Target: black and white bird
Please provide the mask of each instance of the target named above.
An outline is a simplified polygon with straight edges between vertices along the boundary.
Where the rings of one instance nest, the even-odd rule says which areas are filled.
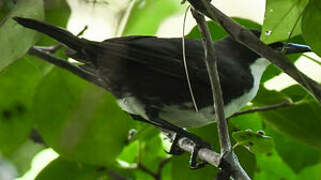
[[[205,125],[215,121],[213,114],[211,89],[207,71],[204,62],[204,50],[201,40],[195,39],[185,39],[186,57],[189,74],[196,103],[199,111],[195,111],[186,78],[183,60],[182,38],[159,38],[152,36],[133,36],[114,38],[99,42],[91,41],[76,37],[66,30],[32,19],[16,17],[14,19],[20,24],[28,28],[44,33],[69,47],[66,55],[84,64],[80,65],[69,64],[69,66],[84,73],[82,77],[109,91],[117,98],[119,106],[125,111],[133,115],[138,116],[148,121],[163,120],[180,127],[196,127]],[[243,45],[228,37],[213,43],[217,55],[219,75],[223,94],[224,108],[226,117],[231,116],[255,97],[258,91],[261,77],[269,62]],[[269,45],[277,50],[285,49],[287,54],[311,51],[308,46],[292,44],[276,43]],[[56,65],[66,68],[67,61]],[[258,37],[260,31],[253,31]]]

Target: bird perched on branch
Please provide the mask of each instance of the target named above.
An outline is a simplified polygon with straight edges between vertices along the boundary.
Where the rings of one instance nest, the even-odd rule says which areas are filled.
[[[204,50],[201,40],[195,39],[185,39],[186,58],[189,75],[195,100],[195,105],[199,110],[195,111],[187,81],[183,61],[182,38],[159,38],[152,36],[131,36],[108,39],[101,42],[90,41],[76,36],[63,29],[46,23],[31,19],[19,17],[13,17],[17,22],[25,27],[36,30],[49,36],[64,44],[69,48],[66,55],[82,63],[81,65],[75,65],[65,61],[49,61],[76,74],[81,77],[109,91],[117,98],[119,106],[134,117],[143,119],[164,128],[172,125],[178,128],[202,126],[215,121],[210,82],[204,61]],[[269,62],[243,45],[228,37],[213,43],[217,57],[218,71],[223,94],[224,108],[226,117],[231,116],[255,97],[258,90],[261,77]],[[308,46],[293,44],[274,43],[269,45],[276,50],[284,49],[287,54],[311,51]],[[253,31],[258,37],[260,31]]]

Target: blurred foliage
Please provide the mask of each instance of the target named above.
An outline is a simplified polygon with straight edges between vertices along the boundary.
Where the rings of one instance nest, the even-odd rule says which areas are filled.
[[[70,9],[65,0],[21,0],[17,2],[10,0],[2,0],[0,4],[0,92],[0,172],[10,169],[11,175],[16,176],[24,174],[30,167],[31,161],[35,154],[47,146],[59,153],[60,157],[53,161],[37,176],[36,180],[67,179],[155,179],[155,175],[161,175],[161,179],[213,179],[219,169],[210,166],[197,170],[190,170],[188,163],[189,155],[170,156],[163,150],[164,142],[156,128],[134,121],[119,109],[113,97],[107,92],[67,72],[31,56],[24,55],[32,45],[52,45],[56,42],[47,37],[21,27],[14,22],[10,17],[21,16],[40,19],[65,28],[70,15]],[[240,162],[248,174],[255,180],[285,179],[294,180],[320,180],[321,174],[321,139],[321,107],[307,92],[297,85],[290,87],[278,92],[265,89],[263,83],[280,74],[280,70],[273,66],[269,66],[262,78],[260,91],[251,104],[244,109],[280,103],[286,101],[293,102],[291,106],[274,110],[233,117],[229,121],[230,134],[236,139],[231,143],[247,145],[234,148]],[[317,54],[321,55],[321,25],[321,5],[319,0],[267,0],[264,22],[262,26],[245,19],[233,18],[237,22],[250,29],[262,29],[261,39],[267,43],[283,40],[310,45]],[[123,35],[142,34],[154,35],[161,23],[169,17],[182,13],[186,6],[180,6],[179,1],[169,0],[132,0],[133,5],[124,28]],[[205,127],[189,130],[211,144],[216,152],[220,150],[219,145],[216,124],[214,123]],[[226,37],[226,32],[211,20],[208,24],[214,41]],[[37,129],[45,144],[38,144],[30,140],[31,129]],[[200,38],[199,30],[195,26],[186,37],[191,38]],[[128,134],[131,129],[136,129],[133,137],[128,140]],[[294,63],[300,55],[288,56]],[[254,132],[263,130],[266,136]],[[85,1],[98,5],[98,1]],[[65,57],[61,51],[56,54]]]

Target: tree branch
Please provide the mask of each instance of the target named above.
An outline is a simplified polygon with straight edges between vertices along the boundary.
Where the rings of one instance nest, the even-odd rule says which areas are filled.
[[[202,40],[204,48],[205,53],[205,57],[204,59],[208,73],[210,81],[212,92],[214,106],[214,110],[218,128],[219,139],[220,141],[221,153],[228,152],[231,150],[231,145],[227,126],[227,122],[225,120],[224,107],[224,103],[222,97],[222,93],[217,66],[217,59],[214,47],[213,46],[210,33],[206,22],[204,16],[200,14],[192,8],[192,13],[197,23],[202,36]]]
[[[250,178],[240,165],[236,155],[232,152],[227,123],[225,119],[224,110],[224,105],[217,67],[217,59],[214,47],[213,46],[211,36],[207,24],[203,15],[202,15],[194,9],[192,9],[192,13],[197,23],[199,28],[202,35],[202,39],[205,52],[205,62],[209,76],[210,81],[211,85],[214,104],[214,107],[218,130],[221,152],[219,166],[222,167],[222,171],[221,175],[227,176],[224,178],[229,178],[230,174],[234,179],[240,179],[249,180]]]
[[[253,108],[246,110],[234,113],[233,115],[228,118],[230,118],[242,115],[256,112],[260,112],[272,110],[285,107],[290,107],[288,106],[294,105],[289,101],[287,100],[283,102],[278,104],[271,105],[260,107]]]
[[[280,68],[284,72],[286,73],[294,79],[305,88],[321,103],[321,87],[318,83],[307,76],[301,72],[282,54],[275,51],[270,47],[266,45],[255,36],[252,32],[245,28],[240,25],[227,16],[211,4],[210,4],[208,0],[188,0],[191,5],[196,9],[213,20],[218,22],[226,31],[233,38],[237,41],[243,44],[261,56],[267,59],[272,63]]]
[[[199,159],[212,165],[216,167],[218,167],[220,163],[221,155],[218,153],[212,150],[206,148],[202,148],[198,151],[198,155]],[[178,146],[183,150],[190,153],[193,153],[195,145],[195,143],[191,140],[185,137],[184,137],[178,140]]]
[[[137,168],[141,170],[147,174],[148,174],[153,177],[154,177],[155,180],[160,180],[157,178],[157,174],[153,172],[140,163],[139,162]]]

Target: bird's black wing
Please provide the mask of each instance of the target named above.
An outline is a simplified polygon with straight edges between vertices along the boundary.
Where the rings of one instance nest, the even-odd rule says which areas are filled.
[[[182,79],[186,79],[184,64],[183,59],[182,38],[159,38],[152,36],[129,36],[127,37],[115,38],[106,40],[101,44],[102,48],[108,56],[118,57],[120,60],[131,61],[142,65],[146,68],[152,69],[160,73],[170,76]],[[185,39],[186,54],[186,58],[188,70],[191,77],[200,81],[208,83],[206,68],[204,62],[204,52],[202,44],[200,40],[192,39]],[[108,61],[108,59],[103,59],[103,61]]]

